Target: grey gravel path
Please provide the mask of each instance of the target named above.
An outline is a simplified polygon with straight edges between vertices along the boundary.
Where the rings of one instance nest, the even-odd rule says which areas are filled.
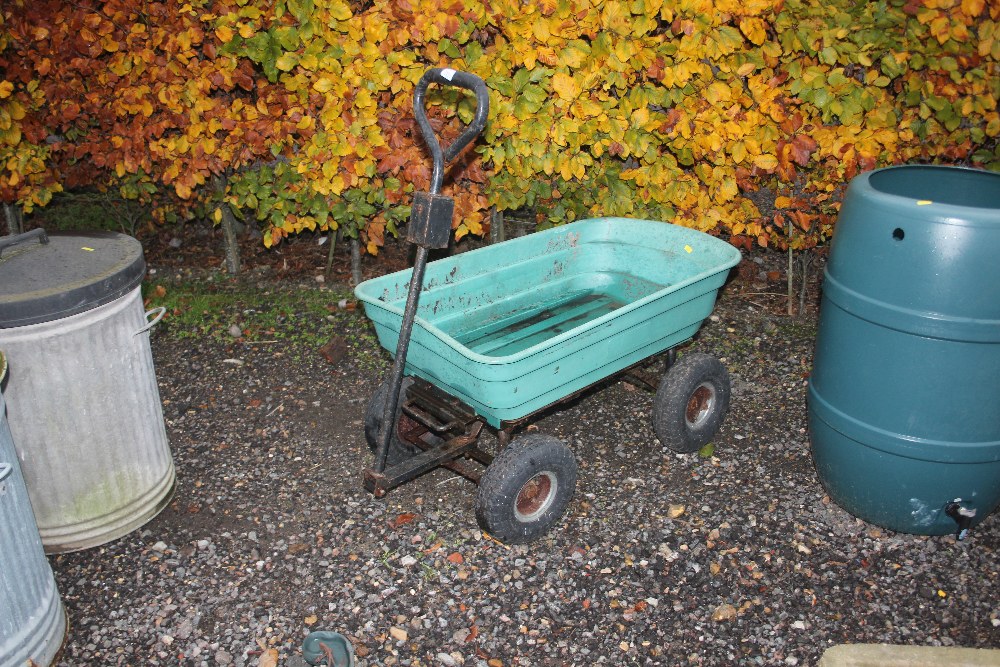
[[[153,342],[168,430],[178,470],[177,498],[158,518],[124,538],[102,547],[50,559],[72,624],[61,665],[268,665],[276,654],[280,665],[301,667],[300,644],[311,629],[337,630],[354,643],[360,665],[524,666],[575,665],[815,665],[825,649],[843,641],[1000,648],[1000,516],[989,517],[966,541],[896,534],[858,521],[829,501],[815,476],[809,452],[805,397],[816,320],[782,318],[750,290],[730,284],[692,348],[721,356],[734,376],[733,405],[710,458],[670,453],[658,444],[649,425],[650,395],[621,382],[606,386],[540,421],[536,428],[570,441],[581,467],[577,496],[559,529],[532,546],[507,547],[484,537],[474,522],[472,484],[438,470],[377,500],[362,490],[359,471],[367,461],[361,421],[366,402],[388,365],[374,352],[366,321],[360,313],[302,324],[345,337],[347,358],[332,366],[312,351],[271,344],[180,340],[167,328]]]

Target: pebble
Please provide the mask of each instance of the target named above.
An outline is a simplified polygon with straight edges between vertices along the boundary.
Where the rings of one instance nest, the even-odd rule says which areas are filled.
[[[460,664],[456,659],[449,654],[443,652],[439,652],[435,657],[438,662],[445,667],[456,667]]]
[[[727,603],[719,606],[712,612],[712,620],[718,622],[734,620],[738,615],[738,610],[732,605]]]

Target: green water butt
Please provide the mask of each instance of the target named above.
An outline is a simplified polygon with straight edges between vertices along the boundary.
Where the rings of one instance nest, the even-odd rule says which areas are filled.
[[[833,500],[861,519],[901,532],[937,535],[977,525],[1000,504],[1000,317],[1000,174],[951,167],[899,166],[863,174],[852,181],[844,201],[825,275],[814,366],[809,388],[809,417],[813,454],[819,477]]]

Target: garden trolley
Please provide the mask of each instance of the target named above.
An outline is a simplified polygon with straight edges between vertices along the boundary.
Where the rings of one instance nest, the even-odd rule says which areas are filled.
[[[729,406],[729,373],[716,358],[695,352],[676,357],[674,350],[693,336],[713,308],[718,290],[741,255],[732,245],[701,232],[662,222],[622,218],[600,218],[583,220],[428,263],[428,249],[447,244],[451,226],[450,201],[438,194],[444,163],[475,138],[486,122],[487,90],[479,78],[452,70],[432,69],[422,77],[415,94],[415,113],[435,161],[431,192],[416,195],[408,238],[419,246],[414,268],[366,281],[355,288],[382,346],[395,356],[392,373],[371,398],[365,420],[365,436],[376,461],[365,473],[365,486],[377,496],[440,465],[477,482],[476,517],[483,529],[503,542],[524,543],[542,536],[562,516],[574,492],[577,466],[572,451],[558,439],[536,432],[513,434],[541,412],[617,374],[630,373],[642,385],[656,390],[652,422],[659,440],[676,451],[696,452],[714,436]],[[450,148],[442,152],[426,119],[422,99],[430,82],[462,86],[477,93],[476,119]],[[663,353],[669,367],[662,378],[650,379],[637,367]],[[484,426],[496,430],[499,449],[495,456],[477,445]]]

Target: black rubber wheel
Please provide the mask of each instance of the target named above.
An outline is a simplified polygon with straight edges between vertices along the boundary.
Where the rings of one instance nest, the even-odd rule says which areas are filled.
[[[696,452],[711,441],[720,427],[728,410],[731,392],[729,373],[722,363],[711,355],[700,353],[690,353],[680,358],[665,374],[654,397],[652,417],[653,428],[661,443],[675,451],[685,453]]]
[[[396,427],[391,438],[385,466],[390,467],[403,461],[421,450],[409,440],[417,437],[427,430],[401,413],[401,408],[397,407],[395,422]],[[384,411],[389,391],[389,383],[387,378],[378,388],[372,396],[369,402],[364,421],[365,437],[370,450],[374,456],[378,448],[380,428],[384,417]],[[412,378],[404,376],[401,387],[401,395],[405,397],[406,391],[413,382]]]
[[[577,472],[577,463],[572,451],[558,439],[542,434],[529,434],[517,438],[501,451],[484,472],[479,484],[476,500],[476,518],[481,528],[492,536],[505,543],[522,545],[543,536],[563,516],[575,491]]]

